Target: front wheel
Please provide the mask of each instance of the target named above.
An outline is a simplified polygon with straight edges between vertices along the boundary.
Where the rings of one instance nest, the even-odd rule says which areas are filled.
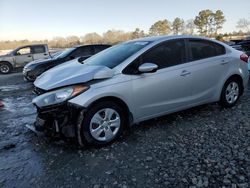
[[[91,107],[91,109],[87,112],[86,113],[80,128],[80,133],[81,139],[85,144],[90,145],[102,146],[108,144],[112,142],[116,139],[122,134],[125,124],[125,116],[124,111],[120,106],[113,102],[109,101],[104,101],[106,102],[101,102]]]
[[[228,108],[234,106],[237,102],[240,96],[240,94],[243,88],[242,89],[242,85],[238,79],[236,79],[232,78],[227,81],[224,86],[221,95],[220,104],[224,107]]]
[[[10,63],[5,62],[1,62],[0,65],[0,72],[3,74],[7,74],[11,72],[12,71],[12,67]]]

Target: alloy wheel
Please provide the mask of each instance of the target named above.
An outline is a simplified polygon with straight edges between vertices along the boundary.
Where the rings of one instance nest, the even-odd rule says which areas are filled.
[[[1,64],[0,67],[0,71],[3,73],[8,73],[10,69],[8,65],[4,64]]]
[[[104,108],[95,113],[90,122],[90,132],[94,139],[98,140],[99,141],[109,141],[113,139],[115,137],[119,130],[121,126],[121,118],[118,112],[115,110],[111,108]]]
[[[232,104],[233,103],[238,99],[239,95],[239,87],[238,83],[234,82],[230,82],[232,83],[229,83],[226,89],[226,99],[229,104]]]

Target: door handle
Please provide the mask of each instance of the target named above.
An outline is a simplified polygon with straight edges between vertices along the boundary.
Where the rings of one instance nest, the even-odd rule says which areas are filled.
[[[222,60],[221,63],[221,65],[225,65],[229,63],[229,60]]]
[[[191,72],[184,70],[183,70],[181,74],[181,76],[186,76],[191,74]]]
[[[31,57],[31,55],[26,56],[29,57]]]
[[[47,55],[45,52],[44,55]]]

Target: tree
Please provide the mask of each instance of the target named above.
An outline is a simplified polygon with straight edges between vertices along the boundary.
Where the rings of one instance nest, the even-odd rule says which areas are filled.
[[[62,48],[66,47],[67,43],[68,42],[64,39],[66,38],[60,37],[55,37],[51,40],[53,41],[50,41],[50,45],[48,46],[55,48]]]
[[[193,35],[194,33],[195,26],[194,21],[193,19],[190,19],[186,21],[185,26],[185,32],[184,33],[186,34]]]
[[[75,36],[69,36],[66,38],[67,42],[67,47],[71,47],[77,45],[81,44],[80,43],[80,41],[79,37]]]
[[[208,10],[203,10],[199,12],[199,15],[195,17],[194,23],[197,27],[198,31],[201,35],[205,35],[208,36],[211,32],[212,34],[212,27],[214,16],[213,12],[211,10],[207,9]]]
[[[170,33],[171,31],[171,24],[168,20],[164,19],[166,20],[161,20],[156,22],[150,27],[149,32],[150,35],[165,35]]]
[[[221,10],[217,10],[214,14],[214,19],[215,33],[217,36],[218,30],[222,29],[222,27],[226,20],[224,15],[222,11]]]
[[[145,36],[145,35],[144,31],[139,29],[140,28],[136,28],[135,31],[134,30],[131,34],[131,37],[132,39],[141,38]]]
[[[250,32],[250,21],[244,18],[242,18],[238,20],[237,25],[236,27],[244,31],[249,32]]]
[[[214,14],[212,10],[206,9],[208,10],[203,10],[199,12],[199,15],[195,17],[194,23],[196,26],[200,35],[211,36],[216,36],[218,31],[219,30],[221,29],[226,20],[224,14],[221,10],[217,10]]]
[[[174,34],[178,35],[180,33],[184,31],[184,20],[180,18],[176,17],[178,18],[175,18],[172,24],[172,29]]]
[[[94,32],[92,33],[87,33],[85,36],[81,37],[81,41],[85,44],[95,44],[102,43],[102,36],[101,36],[98,34]]]
[[[130,40],[131,38],[131,33],[125,33],[124,31],[118,30],[109,30],[103,34],[103,41],[106,43],[112,44],[116,44],[120,42]]]

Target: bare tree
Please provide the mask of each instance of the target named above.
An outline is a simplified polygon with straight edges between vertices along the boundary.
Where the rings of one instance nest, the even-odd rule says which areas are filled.
[[[66,39],[67,43],[67,47],[76,46],[74,45],[79,45],[80,44],[80,40],[79,37],[75,36],[68,36]]]
[[[89,33],[82,37],[81,38],[81,42],[84,44],[95,44],[102,43],[103,41],[102,36],[101,36],[98,34],[94,32],[93,33]]]
[[[195,27],[194,20],[192,19],[190,19],[185,22],[185,26],[184,33],[189,35],[193,35],[194,33]]]
[[[244,18],[242,18],[238,20],[236,27],[244,31],[249,32],[250,32],[250,21]]]
[[[131,38],[131,33],[129,32],[127,33],[123,31],[119,30],[109,30],[103,34],[103,41],[106,43],[112,44],[116,44],[120,42],[130,40]]]

